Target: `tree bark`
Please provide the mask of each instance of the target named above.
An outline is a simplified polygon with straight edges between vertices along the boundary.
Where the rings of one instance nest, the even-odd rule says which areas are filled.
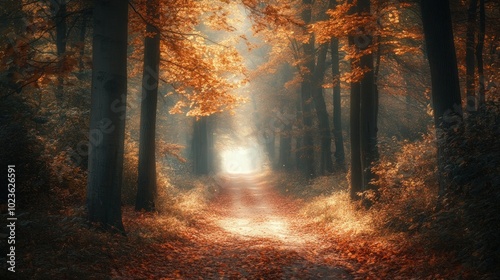
[[[303,171],[305,176],[312,179],[315,175],[314,156],[314,143],[312,131],[313,125],[312,118],[311,97],[311,91],[313,87],[312,80],[312,74],[314,70],[314,42],[312,36],[309,35],[309,41],[303,44],[305,59],[305,66],[307,69],[305,73],[302,73],[303,77],[303,81],[301,85],[301,100],[303,123],[303,140],[301,149],[303,150],[302,156],[303,158]],[[312,0],[303,0],[302,3],[303,4],[302,19],[306,25],[311,22],[312,12]]]
[[[361,87],[359,82],[351,82],[350,97],[350,133],[351,155],[350,184],[350,196],[352,200],[360,200],[358,193],[363,191],[363,175],[361,157],[361,147],[360,145],[361,129],[360,115]],[[348,37],[349,45],[353,46],[355,41],[353,35]],[[351,59],[351,71],[358,67],[354,59]],[[354,13],[354,7],[348,13]],[[347,2],[352,5],[352,0]]]
[[[331,139],[329,118],[324,98],[322,85],[324,80],[324,75],[326,68],[326,66],[327,44],[321,46],[319,51],[316,65],[314,69],[313,80],[313,88],[312,93],[319,125],[319,127],[321,138],[321,155],[320,170],[321,174],[325,174],[325,172],[332,172],[333,170],[332,154],[331,149]]]
[[[345,169],[345,156],[343,140],[342,124],[341,103],[340,73],[339,48],[338,38],[332,38],[331,41],[332,72],[334,80],[333,95],[333,132],[335,144],[335,157],[337,166],[342,170]]]
[[[147,36],[144,40],[144,63],[142,87],[141,117],[140,122],[139,160],[138,173],[138,185],[135,209],[138,210],[155,211],[155,201],[157,194],[155,146],[157,101],[158,97],[159,70],[160,50],[160,35],[156,27],[149,23],[145,26],[147,34],[151,34],[156,33],[152,36]],[[147,0],[147,19],[158,18],[158,12],[159,4],[157,0]]]
[[[200,175],[208,175],[211,170],[211,166],[210,162],[212,158],[210,154],[211,149],[210,146],[211,139],[210,135],[212,134],[209,125],[209,117],[201,117],[197,120],[195,120],[193,130],[194,128],[192,144],[193,154],[193,170],[195,174]]]
[[[303,155],[304,153],[302,149],[303,144],[303,139],[304,133],[302,133],[303,129],[302,120],[303,122],[302,102],[301,98],[302,94],[303,93],[299,92],[299,98],[297,99],[296,106],[296,121],[297,125],[296,127],[298,132],[299,132],[295,138],[295,161],[296,169],[300,171],[304,170],[304,159]]]
[[[466,38],[466,93],[467,99],[466,110],[469,112],[474,112],[476,109],[475,81],[475,32],[476,24],[477,4],[478,0],[470,0],[468,11],[467,25]]]
[[[479,109],[485,105],[485,82],[484,71],[483,58],[483,54],[485,35],[486,22],[485,9],[485,0],[479,0],[479,27],[478,42],[476,50],[476,56],[478,68],[479,82],[478,105]]]
[[[312,131],[313,124],[312,119],[311,99],[310,92],[311,88],[311,84],[307,82],[303,82],[301,86],[301,94],[302,116],[303,120],[302,127],[302,133],[303,133],[301,145],[301,154],[302,170],[305,176],[312,179],[315,175],[314,156],[314,141]]]
[[[278,168],[284,170],[290,170],[291,164],[291,156],[292,140],[291,136],[292,128],[292,124],[288,122],[287,122],[283,124],[283,128],[280,132],[280,138],[279,157]]]
[[[127,86],[127,42],[128,2],[120,0],[95,0],[94,6],[93,71],[92,75],[91,106],[89,158],[88,188],[87,192],[88,218],[90,222],[97,223],[106,228],[124,232],[121,213],[121,192],[122,182],[126,102]]]
[[[79,71],[81,75],[83,73],[84,65],[84,60],[83,60],[85,52],[85,41],[87,26],[87,22],[89,15],[90,14],[86,11],[85,11],[82,16],[82,24],[80,29],[79,40],[80,45],[79,56]]]
[[[448,0],[437,1],[429,0],[421,0],[422,21],[431,75],[432,93],[432,99],[438,147],[438,168],[440,183],[439,193],[442,197],[446,191],[447,177],[445,170],[446,160],[450,155],[450,151],[445,149],[448,144],[453,132],[452,126],[460,125],[462,120],[462,109],[457,64],[451,20],[451,14]]]
[[[273,129],[269,129],[269,127],[266,128],[268,129],[264,129],[264,138],[265,142],[266,150],[271,168],[274,169],[276,166],[275,155],[276,157],[275,148],[275,133]]]
[[[56,45],[57,53],[59,61],[59,66],[62,72],[62,67],[64,63],[64,56],[66,52],[67,38],[67,26],[66,19],[67,15],[66,0],[59,0],[54,2],[54,6],[55,14],[54,18],[56,25]],[[62,73],[59,73],[57,80],[57,85],[55,93],[56,99],[59,106],[64,106],[64,79]]]
[[[378,100],[378,95],[375,86],[375,80],[373,62],[373,54],[365,54],[360,59],[360,67],[363,69],[368,69],[368,71],[363,77],[360,84],[360,131],[361,161],[363,173],[363,190],[373,189],[376,187],[370,182],[374,179],[374,175],[371,169],[374,162],[378,159],[377,138]],[[358,0],[358,12],[361,14],[370,14],[370,0]],[[367,34],[363,34],[363,48],[370,48],[372,44],[371,36]],[[358,44],[357,48],[361,48]]]
[[[357,200],[361,197],[357,194],[363,191],[363,176],[361,160],[360,133],[360,85],[357,81],[351,84],[350,103],[350,124],[351,158],[350,183],[350,196],[352,200]]]

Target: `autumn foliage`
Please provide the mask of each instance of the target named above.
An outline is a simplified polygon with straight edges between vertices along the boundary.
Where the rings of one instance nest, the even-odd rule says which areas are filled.
[[[125,128],[121,197],[114,204],[123,214],[124,231],[117,235],[87,223],[88,158],[93,135],[89,133],[93,45],[93,1],[5,1],[0,7],[0,113],[0,162],[16,165],[18,203],[19,279],[329,279],[497,279],[500,268],[500,195],[500,100],[497,87],[500,82],[499,5],[494,1],[450,1],[459,80],[465,105],[472,92],[482,94],[485,99],[455,116],[444,141],[436,133],[428,57],[422,26],[422,13],[418,1],[362,1],[371,5],[368,13],[359,11],[359,1],[255,0],[159,0],[155,13],[148,13],[148,0],[128,1],[127,68],[127,103],[123,104]],[[349,165],[354,157],[353,122],[349,124],[352,90],[358,82],[376,91],[376,133],[372,139],[379,153],[363,172],[374,174],[369,189],[355,193],[362,201],[353,201]],[[156,164],[155,206],[151,212],[133,210],[137,195],[142,90],[148,82],[146,76],[159,74],[156,118],[152,164]],[[241,174],[222,169],[225,151],[250,148],[254,150],[257,168]],[[145,37],[160,36],[160,73],[154,73],[143,67]],[[204,175],[195,174],[197,153],[211,165]],[[467,12],[471,4],[477,3],[477,23]],[[484,64],[481,72],[470,71],[471,50],[474,55],[473,67]],[[332,141],[335,120],[342,142]],[[344,162],[332,164],[341,145]],[[8,248],[4,231],[0,231],[1,250]],[[3,188],[0,209],[4,218],[6,207]],[[247,160],[241,153],[231,164],[237,165]],[[362,60],[368,56],[374,61],[363,66]],[[333,166],[325,168],[323,159],[329,159]],[[368,83],[363,79],[368,75],[374,76]],[[12,276],[1,272],[2,280]],[[205,144],[206,150],[194,148]]]

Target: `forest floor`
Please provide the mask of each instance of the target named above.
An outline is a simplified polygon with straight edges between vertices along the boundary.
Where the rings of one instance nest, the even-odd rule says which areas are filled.
[[[337,251],[328,250],[332,247],[326,242],[324,237],[310,232],[301,221],[298,214],[300,207],[296,200],[289,199],[281,195],[272,186],[268,176],[261,174],[229,175],[220,178],[220,193],[208,206],[209,212],[197,231],[189,238],[190,242],[154,256],[155,261],[149,261],[144,269],[152,274],[143,277],[161,276],[167,279],[353,279],[354,266],[340,257]],[[131,262],[125,270],[115,271],[115,279],[132,279],[137,277],[137,263]],[[177,245],[165,243],[166,248]]]
[[[457,266],[447,261],[446,254],[435,254],[406,236],[349,234],[319,225],[302,214],[306,201],[279,193],[279,181],[270,174],[250,174],[246,175],[226,175],[219,178],[216,193],[204,206],[190,215],[174,209],[167,213],[154,213],[136,212],[130,205],[123,208],[123,220],[128,236],[103,232],[87,226],[83,207],[77,206],[46,212],[31,211],[18,214],[19,228],[16,276],[0,275],[2,279],[264,279],[469,279]],[[187,209],[193,208],[188,202]]]

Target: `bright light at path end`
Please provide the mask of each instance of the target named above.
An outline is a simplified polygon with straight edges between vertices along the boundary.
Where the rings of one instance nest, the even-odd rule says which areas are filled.
[[[260,167],[260,162],[258,152],[255,148],[235,148],[223,151],[221,155],[222,163],[222,171],[226,173],[235,174],[246,174],[256,172]]]

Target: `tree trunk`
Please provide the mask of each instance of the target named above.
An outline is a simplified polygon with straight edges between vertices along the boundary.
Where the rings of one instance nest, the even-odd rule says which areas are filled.
[[[295,138],[295,161],[296,169],[300,171],[304,170],[304,163],[302,145],[303,147],[303,137],[304,133],[302,133],[303,129],[302,120],[303,120],[302,105],[301,97],[302,95],[300,91],[299,95],[300,95],[296,103],[296,124],[297,122],[296,130],[299,132]]]
[[[88,205],[88,218],[90,222],[97,223],[106,228],[124,232],[121,214],[121,189],[122,183],[125,119],[127,84],[127,40],[128,2],[120,0],[96,1],[94,3],[93,73],[92,77],[89,157],[87,201]]]
[[[477,4],[477,0],[470,0],[468,11],[467,25],[466,38],[466,93],[467,99],[466,110],[469,112],[474,112],[476,109],[475,82],[475,36],[476,20]]]
[[[483,58],[483,54],[485,35],[486,22],[485,11],[485,0],[479,0],[479,23],[480,21],[479,27],[478,42],[476,50],[476,56],[478,68],[479,81],[478,106],[479,108],[485,106],[485,82],[484,71]]]
[[[363,191],[363,176],[361,158],[360,133],[361,133],[360,110],[360,99],[361,87],[359,82],[351,82],[350,97],[350,129],[351,159],[350,182],[350,196],[352,200],[357,200],[361,197],[357,194]],[[359,67],[352,58],[351,61],[351,71],[357,67]],[[354,45],[354,37],[350,35],[348,39],[350,46]],[[350,12],[351,13],[355,12],[354,11],[353,7]],[[352,4],[352,0],[347,2]]]
[[[315,176],[314,155],[313,123],[312,119],[311,98],[310,93],[311,87],[310,83],[303,82],[301,86],[301,90],[302,116],[303,120],[302,133],[303,133],[301,147],[302,152],[301,157],[302,162],[303,172],[306,177],[312,178]]]
[[[445,149],[449,143],[450,135],[453,131],[452,127],[456,125],[460,125],[462,120],[462,112],[458,73],[451,19],[451,14],[448,0],[437,1],[429,0],[421,0],[422,19],[428,57],[431,75],[432,91],[432,99],[438,147],[438,169],[440,181],[439,195],[445,194],[447,181],[445,171],[446,159],[450,156],[451,152]]]
[[[193,170],[195,174],[200,175],[208,175],[210,172],[210,159],[211,161],[209,141],[210,143],[209,133],[211,134],[209,127],[208,121],[208,117],[201,117],[194,122],[194,128],[192,144],[193,154]]]
[[[87,20],[89,16],[89,15],[87,11],[85,11],[82,16],[82,25],[80,31],[79,41],[80,45],[79,56],[79,71],[81,75],[83,73],[84,65],[84,60],[83,60],[85,52],[85,41],[87,26]]]
[[[160,53],[160,35],[157,29],[151,24],[147,24],[146,29],[147,34],[152,34],[157,33],[153,36],[147,36],[144,40],[144,63],[142,87],[141,117],[140,122],[139,164],[138,169],[138,186],[135,209],[138,210],[155,211],[155,199],[157,194],[156,177],[155,138],[156,126],[156,118],[158,91],[158,81]],[[148,0],[147,5],[147,19],[158,18],[158,9],[159,5],[157,0]]]
[[[314,44],[312,36],[309,35],[309,41],[303,44],[305,59],[305,65],[307,69],[305,73],[302,73],[303,77],[303,81],[301,85],[301,100],[303,123],[303,133],[304,131],[302,147],[303,153],[303,171],[306,177],[311,178],[315,177],[314,158],[314,143],[312,131],[313,125],[312,119],[311,98],[311,90],[313,89],[312,78],[312,74],[314,70]],[[312,12],[311,10],[312,0],[304,0],[302,1],[304,8],[302,12],[302,19],[307,26],[311,21]]]
[[[360,133],[360,84],[356,82],[351,84],[350,103],[350,124],[351,156],[350,185],[350,196],[352,200],[357,200],[361,197],[357,193],[363,191],[363,176],[361,160]]]
[[[263,132],[263,136],[265,141],[266,150],[271,168],[274,169],[276,166],[275,155],[276,157],[275,150],[275,133],[273,129],[268,127],[265,127]]]
[[[374,162],[378,159],[377,140],[377,126],[378,104],[378,95],[375,86],[375,80],[373,64],[373,54],[367,54],[361,57],[360,62],[360,67],[369,71],[364,75],[360,84],[360,131],[361,161],[363,173],[363,190],[373,189],[376,187],[370,182],[374,179],[374,175],[371,169]],[[370,14],[370,0],[358,0],[358,12],[362,14]],[[370,48],[372,44],[371,36],[365,33],[363,40],[362,38],[363,46],[357,45],[358,48]]]
[[[314,102],[320,130],[321,140],[321,155],[320,170],[321,174],[325,174],[325,172],[332,172],[333,170],[332,154],[331,149],[331,134],[328,114],[323,94],[323,90],[322,85],[324,80],[324,76],[326,65],[327,45],[325,44],[320,47],[318,55],[316,66],[314,69],[313,80],[313,89],[312,94]]]
[[[335,157],[337,166],[342,170],[345,169],[345,155],[343,141],[342,123],[341,104],[340,72],[339,49],[339,44],[337,38],[332,38],[331,41],[332,70],[332,74],[334,78],[333,99],[333,132],[335,143]]]
[[[284,122],[283,128],[280,132],[280,138],[279,157],[278,168],[284,170],[290,170],[291,164],[291,156],[292,140],[291,135],[292,129],[292,125],[290,122],[286,122],[285,124]]]
[[[66,0],[59,0],[54,2],[55,15],[54,18],[56,25],[56,45],[57,53],[59,61],[59,65],[61,72],[64,62],[64,56],[66,52],[67,38],[67,26],[66,19],[67,15]],[[64,106],[64,79],[62,73],[59,73],[57,80],[57,85],[55,93],[56,99],[59,106]]]

